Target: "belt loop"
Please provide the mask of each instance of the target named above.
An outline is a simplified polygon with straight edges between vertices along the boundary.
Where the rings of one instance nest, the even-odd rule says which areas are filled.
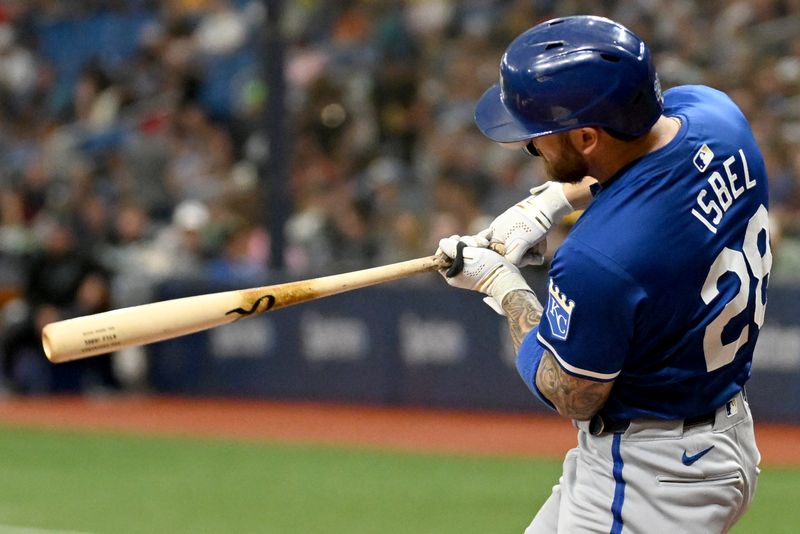
[[[605,428],[605,422],[600,414],[595,414],[591,419],[589,423],[589,433],[594,436],[600,436],[603,432]]]

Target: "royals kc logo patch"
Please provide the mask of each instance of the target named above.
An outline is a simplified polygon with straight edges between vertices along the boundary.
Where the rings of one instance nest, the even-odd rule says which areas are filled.
[[[570,324],[571,314],[575,306],[575,302],[567,298],[559,289],[555,284],[551,277],[549,280],[549,297],[546,314],[551,330],[553,337],[566,341]]]

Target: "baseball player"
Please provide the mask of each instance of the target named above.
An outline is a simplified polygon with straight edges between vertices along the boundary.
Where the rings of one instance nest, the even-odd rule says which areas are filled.
[[[445,278],[450,285],[484,292],[490,304],[507,316],[516,347],[518,370],[533,394],[577,426],[578,446],[566,454],[561,478],[525,533],[724,533],[742,516],[754,496],[760,459],[743,385],[749,378],[754,347],[763,321],[771,261],[767,204],[767,178],[761,154],[745,117],[727,95],[706,86],[679,86],[662,93],[646,43],[622,25],[600,17],[578,16],[555,19],[538,25],[515,38],[501,59],[499,82],[478,100],[475,118],[480,131],[495,142],[515,144],[542,158],[552,180],[496,218],[488,229],[475,236],[441,239],[440,250],[464,265],[460,273]],[[521,276],[518,266],[536,261],[542,238],[556,221],[575,207],[588,206],[552,259],[544,307]],[[505,257],[487,248],[494,241],[505,244]]]

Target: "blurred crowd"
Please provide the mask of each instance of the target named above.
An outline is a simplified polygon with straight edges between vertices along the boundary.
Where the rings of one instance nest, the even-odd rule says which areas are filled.
[[[472,123],[473,103],[497,78],[499,58],[510,39],[536,23],[557,16],[586,13],[608,16],[631,27],[651,45],[664,88],[687,83],[704,83],[729,92],[748,117],[764,152],[770,175],[775,261],[773,278],[800,279],[800,17],[800,0],[678,0],[666,6],[655,0],[402,0],[283,1],[282,26],[286,41],[287,146],[290,176],[271,176],[266,107],[271,82],[263,75],[264,28],[269,1],[253,0],[0,0],[0,305],[2,309],[1,354],[5,386],[18,391],[43,391],[51,385],[37,382],[42,359],[38,338],[41,326],[52,320],[151,301],[154,287],[165,280],[195,278],[238,287],[263,283],[277,276],[294,279],[366,267],[431,254],[440,236],[474,233],[545,178],[541,164],[520,153],[499,148],[481,136]],[[79,372],[69,387],[118,388],[109,359],[95,359]],[[290,216],[282,230],[270,227],[270,188],[276,179],[288,180]],[[279,272],[269,272],[271,239],[276,231],[283,231],[285,264]]]

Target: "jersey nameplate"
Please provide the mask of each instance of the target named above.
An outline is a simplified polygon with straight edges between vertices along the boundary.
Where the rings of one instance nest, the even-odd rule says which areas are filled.
[[[575,306],[575,302],[567,298],[559,289],[555,284],[553,278],[549,278],[549,297],[546,314],[551,330],[553,337],[566,341],[570,324],[571,314]]]
[[[756,181],[751,178],[746,158],[743,149],[738,149],[738,158],[733,154],[722,162],[722,173],[719,169],[712,173],[707,180],[706,187],[700,190],[696,198],[696,205],[698,209],[692,209],[690,213],[705,226],[711,233],[716,234],[717,228],[726,212],[743,193],[756,185]],[[708,167],[714,155],[709,148],[706,152],[707,145],[703,145],[693,160],[696,167],[702,171]]]

